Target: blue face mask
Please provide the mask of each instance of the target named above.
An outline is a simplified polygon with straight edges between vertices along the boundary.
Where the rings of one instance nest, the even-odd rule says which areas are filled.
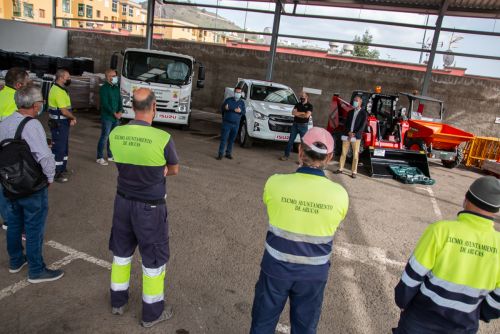
[[[242,94],[240,93],[235,93],[234,96],[235,100],[239,100],[240,99]]]
[[[356,108],[360,107],[359,106],[359,102],[358,101],[354,101],[353,103],[353,107]]]
[[[113,85],[117,85],[118,83],[118,77],[113,77],[112,79],[112,83]]]

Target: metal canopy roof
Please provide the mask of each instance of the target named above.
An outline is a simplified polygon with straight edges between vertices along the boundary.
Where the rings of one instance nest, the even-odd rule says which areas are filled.
[[[399,11],[416,13],[435,14],[437,15],[444,0],[326,0],[322,1],[312,0],[281,0],[283,4],[292,4],[330,6],[391,11]],[[500,1],[496,0],[449,0],[448,8],[445,15],[490,18],[500,18]]]

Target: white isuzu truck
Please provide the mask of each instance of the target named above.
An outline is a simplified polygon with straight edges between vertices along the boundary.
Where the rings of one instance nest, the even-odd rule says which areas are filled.
[[[122,51],[123,58],[120,85],[124,112],[122,118],[134,119],[132,108],[132,95],[135,89],[144,87],[150,89],[155,93],[157,101],[157,112],[154,121],[181,125],[185,128],[189,127],[191,108],[193,79],[196,61],[191,56],[164,51],[131,48]],[[200,62],[198,70],[198,78],[196,86],[203,89],[206,70]],[[116,69],[118,64],[118,56],[116,52],[111,58],[111,68]]]
[[[239,142],[242,147],[251,147],[253,140],[258,139],[285,142],[289,141],[290,131],[294,118],[292,114],[294,107],[299,101],[291,88],[285,85],[277,83],[250,79],[238,79],[237,87],[241,87],[242,91],[242,97],[244,101],[246,109],[246,115],[241,120],[239,136]],[[226,87],[224,97],[225,99],[234,95],[234,88]],[[300,143],[300,136],[295,137],[295,143]],[[307,126],[312,127],[312,118]]]

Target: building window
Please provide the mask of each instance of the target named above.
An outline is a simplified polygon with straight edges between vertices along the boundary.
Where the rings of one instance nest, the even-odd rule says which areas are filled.
[[[112,10],[113,12],[117,12],[118,8],[117,10],[118,6],[118,0],[112,0]]]
[[[128,24],[128,26],[127,30],[132,31],[132,25],[130,24]]]
[[[45,10],[43,9],[39,9],[39,17],[41,18],[45,18]]]
[[[100,10],[96,10],[96,17],[99,18],[101,17],[101,11]]]
[[[123,29],[127,29],[126,28],[125,20],[122,20],[121,28]]]
[[[27,17],[32,18],[34,17],[33,8],[33,4],[30,4],[25,2],[24,4],[23,11],[23,16]]]
[[[132,17],[133,17],[133,8],[129,8],[129,16]]]
[[[108,21],[108,17],[106,16],[104,16],[104,21]]]
[[[127,14],[127,5],[122,5],[122,15],[126,16]]]
[[[68,13],[72,12],[71,11],[71,4],[70,0],[62,0],[62,8],[63,12]]]
[[[62,22],[62,26],[65,27],[70,27],[70,21],[67,19],[63,19]]]
[[[92,18],[93,14],[93,7],[88,5],[86,7],[86,17],[88,18]]]
[[[78,3],[78,15],[79,17],[83,17],[85,15],[84,10],[85,12],[85,5],[80,3],[79,5]]]
[[[13,0],[13,16],[19,17],[20,15],[21,17],[21,7],[20,0]]]

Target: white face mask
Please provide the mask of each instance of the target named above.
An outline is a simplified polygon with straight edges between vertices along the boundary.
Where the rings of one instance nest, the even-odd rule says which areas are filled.
[[[119,84],[118,83],[118,77],[114,76],[116,77],[113,77],[111,81],[113,85]]]

